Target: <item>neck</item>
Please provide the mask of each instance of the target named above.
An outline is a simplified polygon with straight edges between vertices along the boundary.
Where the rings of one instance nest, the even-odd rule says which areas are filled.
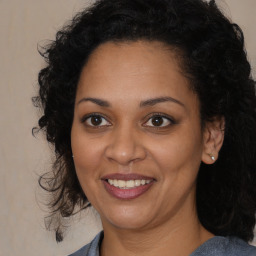
[[[207,240],[213,237],[213,235],[203,228],[197,217],[196,210],[193,215],[185,212],[182,218],[175,216],[162,225],[158,225],[149,229],[131,230],[126,230],[115,228],[109,228],[103,221],[104,237],[101,248],[101,256],[116,256],[120,255],[127,256],[133,256],[138,255],[143,256],[145,255],[150,256],[157,255],[166,256],[171,254],[173,256],[188,256],[198,247]]]

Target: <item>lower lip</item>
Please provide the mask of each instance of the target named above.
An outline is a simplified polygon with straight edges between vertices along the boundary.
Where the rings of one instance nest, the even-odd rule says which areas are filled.
[[[142,185],[134,188],[128,189],[121,189],[112,185],[111,185],[105,180],[103,180],[104,185],[106,190],[113,196],[119,199],[133,199],[137,198],[146,192],[153,184],[153,182],[151,182],[148,184]]]

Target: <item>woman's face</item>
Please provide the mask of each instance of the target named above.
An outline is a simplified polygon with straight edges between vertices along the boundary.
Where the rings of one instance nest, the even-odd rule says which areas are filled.
[[[117,44],[110,42],[101,45],[95,50],[82,70],[77,90],[71,138],[72,142],[72,148],[77,175],[84,192],[91,203],[99,212],[104,226],[113,226],[125,229],[145,229],[173,220],[181,220],[195,212],[195,197],[196,179],[204,148],[203,136],[200,121],[198,96],[189,88],[189,82],[183,75],[172,51],[159,42],[141,42],[121,43]]]

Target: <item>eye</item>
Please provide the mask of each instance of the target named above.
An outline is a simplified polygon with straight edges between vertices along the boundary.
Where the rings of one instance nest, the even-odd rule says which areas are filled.
[[[159,115],[154,115],[150,117],[146,123],[144,123],[145,126],[154,127],[166,127],[174,123],[172,119],[168,117],[161,115],[157,114]]]
[[[83,122],[88,126],[95,127],[109,126],[110,124],[103,116],[96,114],[91,114],[91,115],[84,117],[82,121]]]

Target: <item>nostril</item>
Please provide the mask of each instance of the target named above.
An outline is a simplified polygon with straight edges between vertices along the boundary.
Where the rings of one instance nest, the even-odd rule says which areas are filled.
[[[131,131],[127,133],[127,129],[119,131],[118,135],[114,133],[112,139],[105,149],[104,153],[106,158],[111,161],[114,161],[123,166],[126,165],[130,164],[132,162],[145,159],[146,155],[146,153],[145,149],[142,145],[142,143],[141,138],[137,137],[135,139],[135,133],[131,136]]]

